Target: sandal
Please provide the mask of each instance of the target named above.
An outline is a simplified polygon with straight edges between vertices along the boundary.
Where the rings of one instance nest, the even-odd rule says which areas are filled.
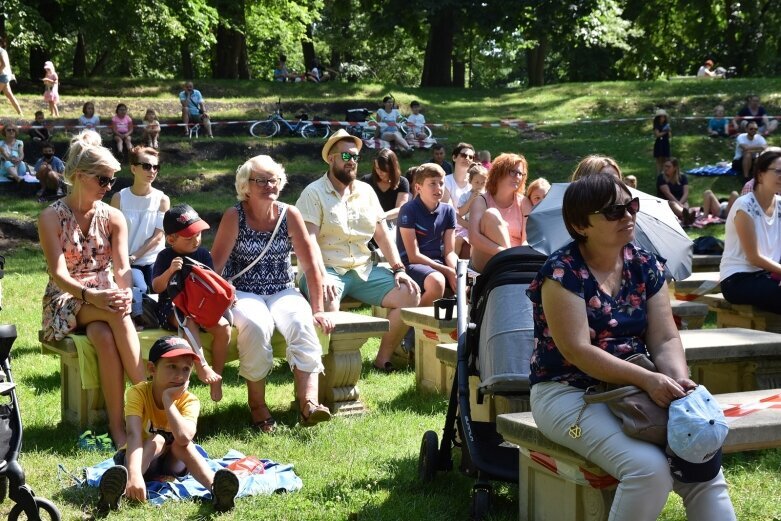
[[[103,434],[94,436],[97,447],[101,450],[107,451],[111,451],[115,450],[114,444],[109,434]]]
[[[379,367],[379,366],[373,364],[374,369],[380,372],[388,374],[391,373],[396,372],[395,368],[391,362],[386,362],[383,367]]]
[[[78,447],[83,450],[94,451],[99,450],[97,439],[94,435],[90,430],[87,430],[79,436],[78,441]]]
[[[270,415],[267,419],[256,422],[252,424],[253,429],[257,430],[265,434],[272,434],[276,429],[276,423],[275,419]]]
[[[315,425],[318,423],[330,420],[332,416],[330,410],[324,405],[315,403],[311,400],[308,400],[306,406],[309,413],[305,416],[302,410],[300,413],[299,423],[305,427],[310,427]]]

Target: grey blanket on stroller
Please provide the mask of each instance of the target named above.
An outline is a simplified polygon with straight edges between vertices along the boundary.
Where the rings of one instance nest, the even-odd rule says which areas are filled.
[[[524,393],[529,391],[530,358],[534,347],[534,331],[531,302],[526,295],[527,284],[512,284],[498,287],[490,292],[480,328],[480,341],[477,366],[480,374],[480,390],[487,394],[505,394]]]

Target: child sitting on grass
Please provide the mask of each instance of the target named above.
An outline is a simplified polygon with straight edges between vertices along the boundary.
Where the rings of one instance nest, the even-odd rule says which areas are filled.
[[[158,138],[159,136],[161,127],[154,109],[150,108],[146,111],[143,122],[144,126],[142,138],[147,145],[148,146],[156,149],[159,148]]]
[[[442,203],[445,173],[439,165],[432,163],[426,163],[417,168],[414,178],[417,195],[414,199],[401,207],[398,220],[397,246],[407,273],[418,285],[422,291],[420,306],[432,306],[434,300],[442,298],[448,285],[454,292],[456,285],[456,263],[458,259],[454,249],[455,239],[456,211],[450,204]]]
[[[114,455],[114,466],[106,470],[99,483],[100,495],[98,509],[103,512],[118,509],[122,495],[141,503],[147,500],[145,480],[171,475],[181,477],[189,473],[206,488],[211,491],[214,508],[219,512],[232,510],[239,487],[238,477],[231,470],[223,469],[213,472],[193,442],[195,435],[200,406],[198,398],[188,391],[189,379],[194,363],[198,363],[198,356],[184,339],[174,336],[164,336],[156,341],[150,350],[147,368],[152,380],[138,383],[126,390],[125,411],[127,444]]]
[[[471,190],[463,193],[457,202],[458,206],[457,212],[459,216],[468,222],[469,218],[469,212],[473,201],[485,192],[485,187],[488,177],[488,171],[484,166],[479,163],[473,163],[467,171],[469,182],[471,186]],[[455,233],[455,252],[462,258],[469,258],[468,252],[461,252],[465,244],[469,245],[468,228],[457,223]]]
[[[208,224],[200,218],[193,208],[186,204],[173,207],[164,214],[163,227],[169,247],[159,252],[153,268],[152,288],[154,292],[159,294],[158,317],[162,328],[179,328],[173,302],[166,291],[171,277],[184,266],[184,257],[188,257],[213,269],[213,261],[210,252],[201,246],[201,232],[209,228]],[[195,367],[198,378],[203,382],[210,385],[210,397],[216,402],[222,399],[221,375],[227,355],[227,347],[230,341],[231,327],[226,318],[222,317],[217,325],[204,329],[213,336],[212,349],[212,357],[214,369],[210,367],[201,353],[200,345],[191,346],[198,354],[200,361]],[[192,318],[186,317],[184,324],[197,338],[199,326]]]

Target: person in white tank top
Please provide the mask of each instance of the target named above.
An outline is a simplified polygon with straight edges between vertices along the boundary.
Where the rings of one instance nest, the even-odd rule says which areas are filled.
[[[130,151],[131,172],[133,176],[133,185],[113,195],[111,205],[120,210],[125,217],[128,227],[128,250],[133,282],[133,302],[131,314],[134,318],[142,315],[142,297],[151,287],[152,268],[159,252],[165,247],[165,238],[163,230],[163,216],[170,207],[170,200],[163,192],[152,187],[152,183],[156,178],[160,168],[158,151],[154,148],[137,146]]]
[[[470,144],[462,142],[455,146],[452,153],[453,167],[453,174],[447,175],[444,182],[445,190],[442,201],[451,205],[457,210],[458,208],[458,203],[463,195],[471,190],[471,185],[469,184],[467,171],[475,160],[475,154],[474,147]],[[462,251],[456,251],[460,258],[469,258],[470,252],[469,242],[465,242],[462,246]],[[465,219],[457,215],[457,225],[468,229],[468,224]]]
[[[781,234],[781,183],[781,147],[769,147],[755,159],[754,190],[737,199],[729,212],[725,226],[725,245],[720,266],[721,289],[726,300],[734,304],[747,304],[756,306],[764,310],[781,314]]]

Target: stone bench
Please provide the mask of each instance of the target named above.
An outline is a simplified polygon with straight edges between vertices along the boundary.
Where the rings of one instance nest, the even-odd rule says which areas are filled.
[[[697,329],[702,329],[709,310],[706,304],[698,302],[686,301],[672,299],[670,300],[673,315],[676,325],[679,330]]]
[[[717,270],[712,272],[704,272],[694,273],[688,278],[678,281],[670,281],[669,286],[672,297],[678,300],[690,301],[698,299],[703,295],[720,292],[720,275]]]
[[[719,271],[722,255],[706,254],[694,254],[692,257],[692,272],[706,272]]]
[[[686,330],[680,332],[687,362],[694,380],[705,385],[712,393],[726,393],[781,388],[781,334],[738,328]],[[449,396],[457,359],[457,343],[441,343],[436,346],[436,355],[444,394]],[[528,410],[528,399],[524,397],[495,396],[488,411],[491,420],[491,415]],[[477,376],[473,385],[469,389],[476,389]]]
[[[319,377],[319,400],[330,408],[333,413],[343,415],[356,414],[366,411],[357,386],[361,374],[362,362],[360,349],[369,337],[381,337],[388,329],[388,321],[384,319],[341,311],[329,313],[335,324],[335,330],[329,335],[319,334],[324,353],[323,360],[326,372]],[[61,417],[63,421],[77,425],[81,428],[104,421],[105,417],[103,395],[98,385],[90,385],[85,389],[76,345],[70,335],[59,341],[45,341],[39,333],[43,353],[60,355],[61,399]],[[147,359],[149,350],[156,339],[171,332],[158,329],[139,331],[143,358]],[[276,331],[271,340],[275,358],[285,358],[286,344],[283,337]],[[235,328],[228,351],[228,362],[238,360],[236,341],[237,334]],[[211,335],[201,332],[201,338],[207,360],[211,360]],[[95,349],[88,343],[90,349]]]
[[[416,307],[401,309],[401,317],[405,324],[415,329],[415,373],[417,390],[436,393],[443,393],[449,386],[443,377],[436,355],[437,345],[442,343],[453,342],[458,340],[456,309],[453,309],[453,318],[449,320],[435,319],[435,307]]]
[[[540,433],[530,412],[498,415],[497,420],[497,431],[509,442],[519,446],[519,499],[520,521],[549,520],[603,521],[607,519],[618,482],[599,467],[572,451],[549,440]],[[728,453],[781,447],[781,389],[715,395],[725,412],[730,428],[723,450]]]
[[[718,327],[722,328],[731,327],[739,327],[771,332],[781,333],[781,315],[759,309],[756,306],[732,304],[725,299],[721,293],[705,295],[700,298],[700,301],[707,304],[711,310],[715,312]]]

